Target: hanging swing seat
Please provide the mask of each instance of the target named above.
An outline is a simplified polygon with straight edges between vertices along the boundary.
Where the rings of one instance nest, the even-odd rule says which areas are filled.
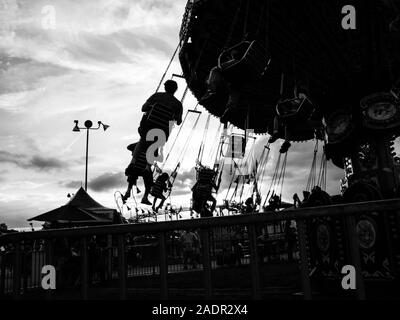
[[[165,183],[164,183],[160,181],[156,181],[151,188],[150,194],[154,197],[158,198],[162,198],[163,196],[164,191]]]
[[[213,217],[213,216],[212,212],[208,209],[206,200],[192,200],[192,210],[199,214],[201,218]]]
[[[228,149],[226,152],[225,156],[234,159],[243,159],[244,157],[245,152],[246,148],[246,138],[241,134],[231,134],[229,141]]]
[[[224,75],[228,80],[249,79],[258,79],[264,74],[269,64],[270,59],[266,50],[258,41],[254,40],[255,41],[243,41],[221,53],[218,60],[218,66],[222,71]],[[234,52],[238,56],[234,58],[231,57]]]
[[[217,172],[212,169],[208,168],[201,168],[197,170],[197,175],[196,179],[198,183],[202,185],[205,184],[209,184],[214,182]]]
[[[212,213],[211,211],[207,209],[207,202],[212,196],[212,186],[209,184],[213,182],[210,179],[208,183],[203,183],[198,180],[197,184],[196,185],[194,189],[193,187],[193,195],[191,209],[197,213],[202,217],[212,217]],[[212,176],[211,179],[213,179]],[[206,180],[201,180],[204,181]]]
[[[278,102],[276,107],[276,111],[280,118],[286,120],[292,120],[296,121],[301,120],[309,120],[312,116],[315,110],[315,106],[312,103],[307,97],[300,98],[296,98],[292,99],[286,99]]]
[[[198,200],[207,200],[210,196],[212,192],[212,189],[211,189],[209,184],[199,184],[196,188],[195,193],[197,201]]]
[[[202,204],[204,204],[200,201],[197,201],[193,199],[192,200],[192,204],[191,209],[197,213],[197,214],[201,213],[202,209]]]

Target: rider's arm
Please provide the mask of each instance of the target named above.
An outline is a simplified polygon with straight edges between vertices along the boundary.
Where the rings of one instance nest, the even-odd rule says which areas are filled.
[[[181,103],[180,102],[180,107],[178,112],[176,116],[177,125],[181,125],[182,121],[183,107]]]
[[[171,184],[170,180],[168,180],[165,185],[165,191],[171,188],[172,188],[172,182]]]

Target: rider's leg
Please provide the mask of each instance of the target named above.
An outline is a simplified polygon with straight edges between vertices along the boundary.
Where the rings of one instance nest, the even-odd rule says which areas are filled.
[[[273,125],[273,132],[269,140],[269,143],[273,143],[278,139],[279,129],[279,116],[277,115],[275,115]]]
[[[145,204],[149,205],[151,204],[149,200],[148,201],[148,196],[150,193],[151,187],[153,184],[153,177],[151,171],[146,168],[146,171],[145,169],[143,175],[143,179],[145,186],[145,192],[144,194],[141,202]]]
[[[136,174],[131,174],[133,175],[128,175],[128,186],[126,191],[123,197],[122,198],[123,202],[125,203],[128,198],[130,197],[132,188],[135,184],[136,185],[138,177]]]
[[[156,210],[157,211],[161,208],[162,208],[163,205],[166,199],[165,196],[161,195],[163,196],[160,197],[161,201],[159,205]]]
[[[212,93],[216,93],[217,90],[223,80],[222,72],[221,71],[218,67],[213,67],[215,68],[211,69],[207,82],[208,91]]]
[[[291,145],[290,140],[289,142],[290,136],[289,130],[287,125],[285,125],[285,140],[280,149],[280,153],[284,154],[285,153],[287,152]]]
[[[214,67],[210,72],[206,83],[207,85],[207,91],[205,95],[201,98],[199,102],[202,104],[204,103],[211,102],[212,100],[216,95],[218,88],[222,85],[220,84],[224,81],[223,78],[221,70],[217,67]]]
[[[237,109],[238,106],[240,101],[241,93],[239,88],[235,85],[230,84],[232,85],[229,85],[229,97],[228,102],[226,106],[226,108],[223,114],[220,119],[221,123],[226,123],[229,117],[233,110]]]
[[[153,202],[152,208],[155,212],[156,208],[156,202],[158,198],[154,197]]]
[[[216,200],[212,195],[210,195],[208,201],[212,202],[211,209],[211,213],[213,214],[216,208],[217,201]]]
[[[128,200],[131,194],[131,189],[132,191],[133,184],[129,183],[126,191],[122,198],[124,204],[127,200]]]

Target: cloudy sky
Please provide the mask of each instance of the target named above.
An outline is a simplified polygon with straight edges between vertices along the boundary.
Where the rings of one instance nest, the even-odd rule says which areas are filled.
[[[137,139],[137,129],[141,116],[140,107],[150,94],[154,92],[178,41],[179,28],[187,0],[0,0],[0,222],[5,222],[11,227],[27,227],[26,219],[65,204],[68,193],[74,193],[84,181],[84,170],[85,134],[72,132],[74,119],[82,123],[89,118],[95,123],[100,120],[112,127],[107,131],[92,131],[90,140],[89,193],[97,200],[108,207],[115,207],[113,192],[126,189],[124,171],[130,160],[130,154],[125,147]],[[304,188],[311,161],[313,144],[296,144],[288,158],[288,173],[284,189],[286,197],[290,200],[292,192],[301,192]],[[197,131],[194,135],[172,197],[173,203],[189,206],[189,193],[194,177],[193,167],[206,116],[204,111]],[[342,172],[330,166],[329,177],[334,180],[329,191],[338,192],[338,179]],[[218,119],[211,118],[208,141],[213,141],[219,124]],[[197,102],[190,96],[184,103],[185,109],[193,108]],[[179,63],[175,60],[170,73],[181,73]],[[268,174],[272,174],[276,152],[272,152]],[[170,169],[175,165],[173,156],[165,167]],[[185,84],[183,80],[178,80],[181,94]],[[256,145],[262,147],[265,143],[262,138]],[[206,158],[213,148],[208,146]],[[177,145],[185,143],[183,138]],[[225,196],[226,189],[220,193]]]

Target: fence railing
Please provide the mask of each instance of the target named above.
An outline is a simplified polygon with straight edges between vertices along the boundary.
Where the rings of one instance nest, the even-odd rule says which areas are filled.
[[[357,299],[365,299],[365,289],[361,271],[360,253],[355,221],[357,215],[375,212],[383,215],[389,212],[397,212],[400,208],[400,199],[290,210],[266,213],[142,224],[130,224],[41,231],[11,234],[0,237],[0,247],[4,248],[0,256],[0,294],[6,295],[11,293],[17,298],[35,288],[39,288],[41,279],[40,269],[45,264],[55,265],[57,272],[57,289],[49,293],[49,297],[66,287],[73,288],[80,287],[82,299],[88,299],[90,288],[97,284],[97,288],[102,288],[105,282],[118,281],[119,298],[127,299],[130,277],[146,276],[153,277],[155,282],[145,286],[153,287],[163,299],[167,299],[174,285],[174,274],[188,282],[188,286],[197,286],[204,298],[211,298],[223,286],[249,291],[254,299],[261,299],[265,290],[274,285],[264,267],[277,260],[291,268],[295,265],[296,279],[291,289],[301,291],[304,299],[312,299],[312,292],[310,278],[309,249],[312,239],[308,236],[307,223],[309,219],[332,217],[342,217],[346,222],[346,233],[349,243],[349,257],[358,274],[356,295]],[[288,235],[282,232],[268,236],[268,227],[283,221],[287,223],[294,221],[296,236],[295,243],[289,243]],[[195,235],[190,247],[185,246],[185,237],[190,237]],[[189,277],[184,275],[189,272],[201,272],[203,276]],[[222,269],[217,277],[212,275]],[[190,231],[189,235],[184,235],[185,231]],[[278,274],[284,272],[279,267]]]

